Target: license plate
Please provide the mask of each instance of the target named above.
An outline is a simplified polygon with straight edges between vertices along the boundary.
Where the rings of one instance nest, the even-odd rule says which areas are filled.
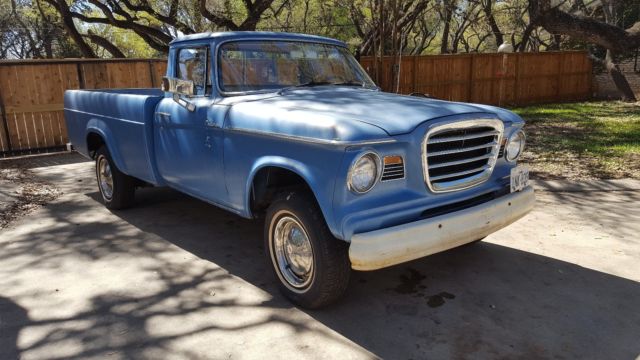
[[[529,171],[528,167],[524,166],[518,166],[511,169],[510,176],[510,183],[511,193],[515,192],[520,191],[525,188],[528,184],[529,180]]]

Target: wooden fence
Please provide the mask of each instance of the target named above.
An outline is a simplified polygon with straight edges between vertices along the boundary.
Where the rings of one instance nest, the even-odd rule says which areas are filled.
[[[0,60],[0,157],[24,154],[54,151],[64,149],[68,141],[63,114],[63,94],[66,89],[126,88],[159,87],[166,70],[166,60],[156,59],[128,59],[110,60],[63,59],[59,60]]]
[[[521,53],[503,54],[467,54],[445,55],[403,56],[399,62],[397,58],[394,65],[394,57],[384,57],[378,84],[383,90],[407,94],[415,92],[424,93],[439,99],[509,106],[551,102],[573,101],[588,99],[591,93],[592,63],[583,50],[562,52]],[[376,69],[373,57],[363,57],[360,62],[374,80],[376,78]]]
[[[403,56],[399,66],[394,66],[393,58],[385,56],[379,84],[385,91],[395,91],[397,84],[400,93],[422,92],[441,99],[503,105],[501,106],[580,100],[590,97],[592,65],[585,52],[546,52],[542,53],[438,55],[418,56]],[[0,60],[0,157],[59,150],[63,149],[68,141],[63,114],[63,92],[68,89],[128,88],[137,87],[158,87],[166,69],[166,61],[162,59],[140,59],[100,60],[66,59],[62,60]],[[362,57],[361,63],[375,79],[375,69],[373,57]],[[395,75],[399,72],[399,84]]]

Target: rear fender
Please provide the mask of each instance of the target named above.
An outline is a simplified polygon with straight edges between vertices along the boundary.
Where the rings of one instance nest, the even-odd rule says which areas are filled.
[[[128,173],[122,156],[118,148],[115,143],[113,135],[109,128],[105,122],[99,119],[93,118],[87,124],[85,135],[85,140],[90,133],[95,133],[101,136],[106,146],[113,161],[118,169],[124,173]]]

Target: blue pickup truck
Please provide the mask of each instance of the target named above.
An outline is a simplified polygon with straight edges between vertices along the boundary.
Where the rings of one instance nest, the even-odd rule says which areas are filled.
[[[442,101],[425,97],[382,93],[352,56],[343,41],[300,34],[253,32],[225,32],[188,35],[171,42],[162,89],[78,90],[65,91],[64,108],[70,140],[78,152],[95,160],[98,188],[108,209],[121,209],[133,206],[135,189],[140,186],[167,186],[247,218],[264,219],[264,250],[284,294],[295,304],[310,308],[321,307],[339,298],[347,288],[351,270],[374,270],[420,258],[481,239],[526,215],[536,202],[526,167],[516,165],[525,143],[522,119],[510,111],[490,106]]]

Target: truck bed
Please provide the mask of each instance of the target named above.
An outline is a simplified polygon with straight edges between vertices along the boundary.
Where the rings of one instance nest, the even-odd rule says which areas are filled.
[[[87,140],[91,133],[99,135],[106,141],[114,162],[121,171],[129,175],[154,184],[158,184],[158,179],[153,158],[153,121],[156,104],[163,98],[164,93],[159,89],[122,89],[108,90],[69,90],[65,92],[64,101],[64,112],[70,141],[78,152],[90,158],[90,152],[87,145]]]

